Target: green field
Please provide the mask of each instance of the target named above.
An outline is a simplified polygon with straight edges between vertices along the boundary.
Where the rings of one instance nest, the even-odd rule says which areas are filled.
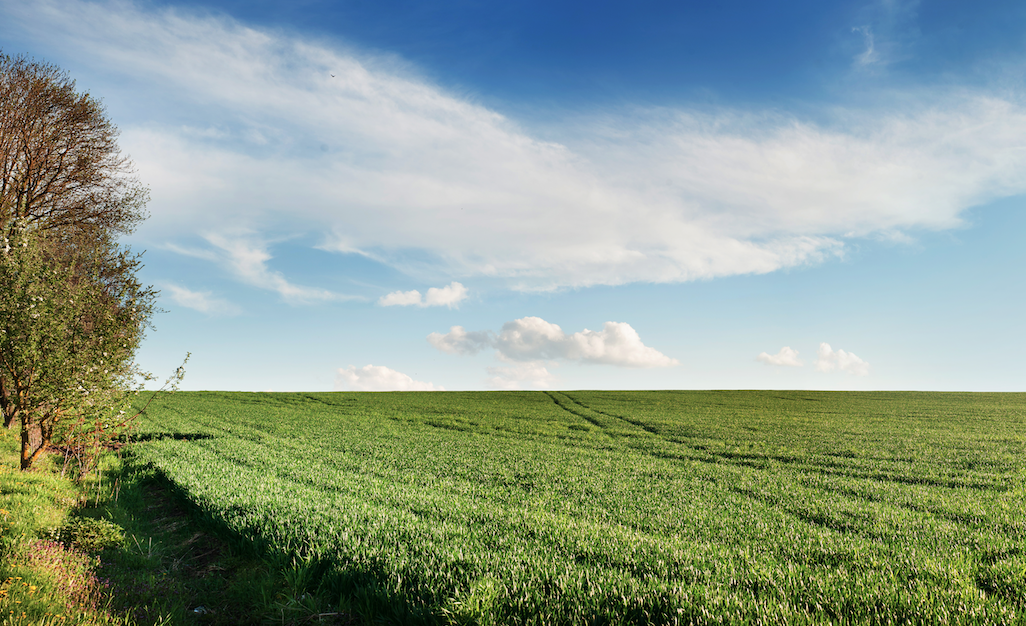
[[[212,519],[261,550],[297,555],[291,592],[315,610],[341,609],[370,621],[504,624],[729,623],[1026,623],[1026,394],[681,391],[677,392],[178,393],[153,405],[144,417],[134,458],[153,466]]]

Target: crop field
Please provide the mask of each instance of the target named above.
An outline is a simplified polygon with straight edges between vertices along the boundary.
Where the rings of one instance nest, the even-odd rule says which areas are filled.
[[[296,556],[294,592],[369,619],[399,622],[504,624],[847,623],[1026,623],[1026,394],[774,392],[585,392],[279,393],[177,392],[150,407],[132,449],[136,460],[153,466],[212,518],[266,550]]]

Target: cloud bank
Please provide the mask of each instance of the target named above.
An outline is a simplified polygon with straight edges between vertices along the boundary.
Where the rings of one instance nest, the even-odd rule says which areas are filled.
[[[436,386],[429,382],[422,382],[414,380],[410,376],[384,366],[367,365],[361,368],[353,366],[337,369],[335,390],[364,391],[444,391],[444,387]]]
[[[380,298],[377,303],[381,306],[415,306],[420,307],[445,306],[451,309],[458,308],[458,304],[467,297],[468,290],[461,283],[453,281],[450,285],[440,288],[429,288],[424,298],[418,290],[392,292]]]
[[[556,360],[613,365],[622,367],[641,368],[678,366],[679,361],[643,344],[637,332],[628,323],[606,322],[601,331],[585,330],[568,335],[558,326],[537,317],[526,317],[505,323],[497,335],[487,331],[467,332],[462,326],[453,326],[447,334],[431,333],[428,337],[429,343],[444,353],[465,355],[474,354],[486,348],[494,348],[499,358],[505,361],[531,362],[543,360]]]
[[[153,191],[152,218],[139,232],[152,240],[195,233],[197,222],[213,233],[246,227],[265,239],[278,232],[323,232],[323,249],[364,255],[410,273],[427,263],[436,275],[497,277],[520,289],[689,280],[778,270],[841,255],[849,239],[956,227],[966,208],[1026,191],[1026,108],[1020,95],[949,86],[907,92],[860,109],[821,106],[805,118],[777,111],[631,107],[566,115],[556,136],[533,130],[388,60],[282,32],[251,28],[227,18],[127,1],[38,0],[33,3],[2,1],[6,30],[53,45],[94,74],[90,88],[137,117],[123,127],[122,143]],[[295,286],[267,268],[259,250],[227,245],[228,261],[242,280],[276,291],[289,301],[332,300],[330,292]],[[867,38],[867,62],[881,49]],[[414,302],[412,293],[398,293],[395,303]]]

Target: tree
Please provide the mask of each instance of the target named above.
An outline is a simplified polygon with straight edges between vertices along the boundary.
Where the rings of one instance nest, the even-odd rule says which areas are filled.
[[[131,161],[122,154],[117,144],[118,130],[107,118],[102,104],[87,93],[77,93],[74,80],[56,66],[0,54],[0,221],[12,229],[16,223],[33,225],[46,230],[65,228],[105,231],[110,234],[128,234],[146,217],[147,189],[135,178]]]
[[[21,426],[21,469],[28,469],[52,442],[74,445],[86,434],[111,433],[126,425],[131,383],[137,372],[132,358],[153,313],[156,291],[138,282],[139,256],[116,244],[115,237],[128,233],[146,217],[147,190],[135,179],[131,162],[119,151],[116,128],[106,117],[102,105],[87,93],[77,93],[74,81],[55,66],[0,54],[0,401],[5,427]]]
[[[0,243],[0,287],[5,295],[0,300],[0,367],[9,387],[10,412],[21,424],[21,468],[27,470],[52,442],[69,443],[83,430],[97,426],[106,433],[128,424],[125,416],[131,405],[129,390],[136,371],[131,358],[141,339],[157,293],[141,285],[134,275],[139,259],[110,242],[92,242],[84,249],[77,249],[72,241],[54,241],[54,235],[30,226],[17,229]]]

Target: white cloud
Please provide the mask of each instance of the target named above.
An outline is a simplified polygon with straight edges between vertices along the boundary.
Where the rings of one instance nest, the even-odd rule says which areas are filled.
[[[444,387],[436,386],[429,382],[416,381],[407,375],[384,366],[367,365],[361,368],[351,367],[337,369],[336,390],[365,391],[444,391]]]
[[[424,306],[445,306],[449,308],[458,307],[458,303],[467,297],[468,290],[461,283],[453,281],[450,285],[440,288],[429,288],[425,298]]]
[[[452,354],[468,355],[477,353],[493,344],[492,334],[486,331],[468,332],[461,326],[452,326],[449,333],[443,334],[433,332],[428,337],[429,343],[440,351]]]
[[[458,308],[458,303],[467,297],[468,289],[458,282],[453,281],[450,285],[440,288],[429,288],[426,297],[422,297],[421,293],[416,290],[403,292],[398,291],[387,294],[379,299],[378,304],[382,306],[416,306],[420,307],[437,306],[446,306],[451,309]]]
[[[403,292],[399,291],[390,293],[380,298],[378,304],[382,306],[423,306],[422,294],[416,290],[411,291]]]
[[[634,282],[671,282],[776,270],[839,255],[850,238],[956,227],[964,210],[994,199],[1026,192],[1026,110],[1021,93],[997,94],[974,88],[919,89],[862,109],[812,108],[809,119],[760,110],[619,109],[589,116],[573,112],[560,124],[560,143],[544,139],[494,111],[449,92],[381,58],[364,56],[279,31],[248,28],[228,18],[120,1],[43,0],[16,2],[2,1],[5,28],[76,57],[77,73],[92,70],[90,88],[137,118],[123,127],[122,144],[153,191],[152,217],[139,232],[152,239],[204,229],[250,228],[267,240],[282,230],[326,233],[324,248],[364,254],[407,271],[425,259],[450,275],[501,277],[524,289]],[[327,291],[294,287],[264,267],[258,254],[243,267],[254,281],[292,300],[328,299]],[[881,54],[884,30],[873,21],[876,36],[866,53]]]
[[[830,372],[836,370],[845,371],[857,376],[864,376],[869,374],[870,367],[869,364],[854,354],[841,350],[834,351],[828,343],[821,343],[817,352],[818,357],[815,363],[816,369],[823,372]]]
[[[532,361],[509,366],[487,367],[486,371],[491,377],[486,380],[486,384],[489,388],[505,390],[534,389],[549,389],[555,381],[555,377],[548,370],[541,361]]]
[[[609,364],[627,367],[665,367],[679,364],[679,362],[643,344],[637,332],[628,323],[606,322],[602,331],[593,331],[586,329],[568,336],[557,326],[537,317],[527,317],[505,323],[495,342],[495,346],[501,356],[514,360],[524,360],[544,358]]]
[[[163,283],[162,288],[170,291],[171,299],[178,305],[212,315],[237,315],[242,311],[235,305],[224,299],[216,297],[210,292],[197,292],[172,283]]]
[[[763,352],[756,357],[758,361],[763,362],[770,365],[798,367],[803,365],[802,361],[798,358],[798,351],[786,346],[781,348],[777,354],[773,355]]]
[[[322,289],[295,285],[286,280],[282,274],[267,267],[267,262],[273,258],[267,251],[265,245],[242,237],[231,238],[217,234],[207,234],[204,238],[222,252],[224,261],[238,278],[248,284],[264,289],[275,291],[289,304],[307,304],[320,301],[345,300],[356,298]]]
[[[486,331],[468,333],[462,326],[453,326],[448,334],[433,333],[428,336],[428,341],[441,351],[453,354],[474,354],[486,347],[494,347],[500,359],[508,361],[565,360],[585,363],[597,363],[640,368],[674,366],[680,362],[642,343],[637,332],[628,323],[606,322],[602,331],[584,330],[567,336],[558,325],[552,324],[538,317],[525,317],[504,324],[498,336]]]
[[[493,343],[501,358],[512,360],[552,359],[566,356],[570,347],[565,334],[558,325],[547,322],[541,318],[532,316],[506,322]]]
[[[568,338],[569,347],[567,358],[581,360],[587,362],[603,363],[628,367],[665,367],[679,365],[679,360],[669,357],[642,343],[638,334],[628,323],[606,322],[602,331],[594,331],[586,330],[575,333]]]

